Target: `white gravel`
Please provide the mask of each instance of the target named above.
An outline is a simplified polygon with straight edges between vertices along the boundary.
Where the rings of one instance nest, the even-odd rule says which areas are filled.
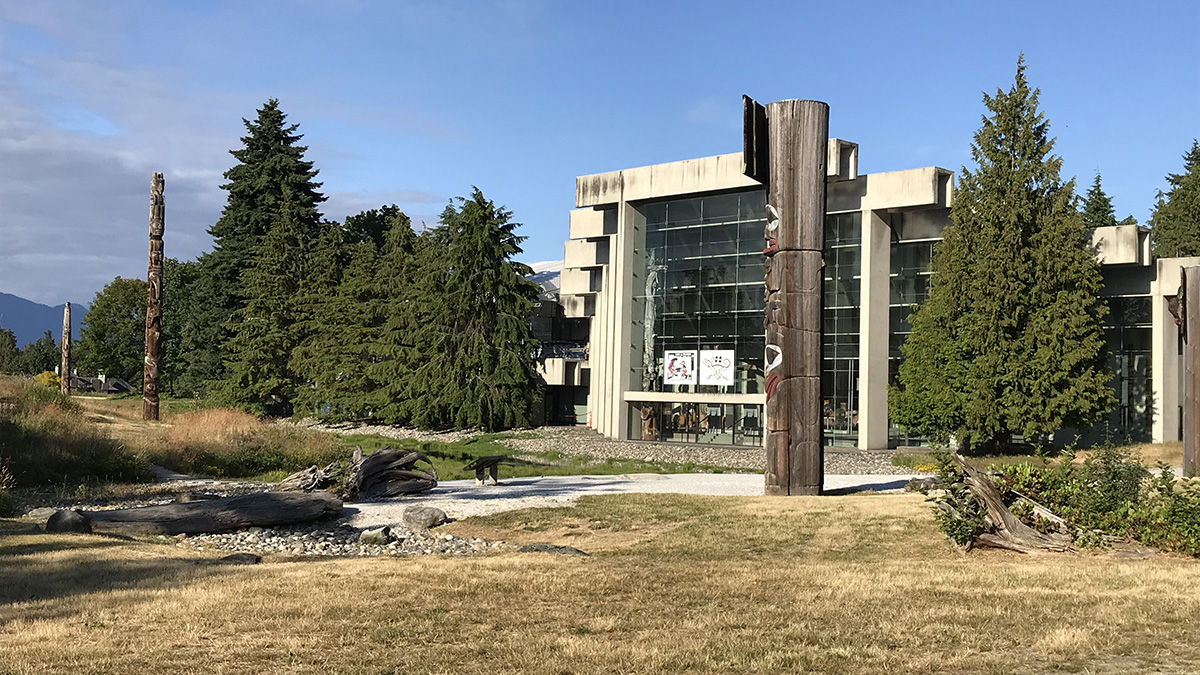
[[[458,519],[519,509],[570,506],[584,495],[623,493],[670,493],[723,496],[762,496],[765,481],[761,474],[625,474],[621,475],[559,476],[508,478],[493,486],[477,486],[474,480],[441,481],[432,492],[387,501],[350,503],[344,505],[341,521],[358,528],[376,527],[400,522],[404,508],[410,505],[435,506],[444,510],[450,517]],[[834,494],[859,491],[897,491],[918,474],[882,474],[825,475],[825,490]]]

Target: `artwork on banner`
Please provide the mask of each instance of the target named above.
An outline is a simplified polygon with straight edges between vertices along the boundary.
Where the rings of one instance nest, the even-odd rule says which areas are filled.
[[[696,367],[697,357],[697,350],[665,350],[664,358],[663,385],[695,385],[697,381],[697,371]]]
[[[705,350],[700,352],[699,359],[699,384],[704,385],[733,386],[734,382],[734,350]]]

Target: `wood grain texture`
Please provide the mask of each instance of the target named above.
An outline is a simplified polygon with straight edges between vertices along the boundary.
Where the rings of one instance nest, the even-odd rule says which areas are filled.
[[[765,332],[767,337],[766,390],[767,465],[766,494],[801,495],[819,494],[823,487],[823,441],[821,387],[823,308],[823,261],[829,105],[818,101],[786,100],[766,105],[769,142],[768,224],[765,232],[766,278]]]
[[[148,291],[145,336],[145,352],[143,374],[143,420],[159,420],[159,375],[161,320],[162,315],[163,239],[165,224],[164,180],[163,173],[152,173],[149,221]]]
[[[1183,269],[1181,292],[1183,303],[1181,309],[1184,331],[1183,378],[1183,475],[1194,475],[1198,472],[1200,456],[1200,265]]]
[[[63,395],[69,395],[71,390],[70,384],[71,366],[71,307],[68,301],[64,307],[61,337],[60,382],[60,390]]]
[[[150,533],[171,535],[225,532],[255,526],[263,527],[301,523],[340,513],[343,501],[328,492],[265,492],[211,500],[187,502],[135,508],[84,512],[90,519],[94,533]]]

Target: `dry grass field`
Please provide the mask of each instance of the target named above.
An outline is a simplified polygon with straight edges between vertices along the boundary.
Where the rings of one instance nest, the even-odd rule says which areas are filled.
[[[665,495],[616,495],[583,499],[577,508],[519,511],[450,524],[455,533],[517,542],[569,543],[593,554],[589,557],[508,552],[479,557],[333,560],[268,558],[256,566],[214,566],[204,554],[154,543],[19,533],[23,525],[10,521],[0,543],[0,673],[487,673],[830,672],[839,673],[1200,672],[1200,562],[1179,556],[1121,557],[1102,552],[1033,557],[987,551],[959,554],[936,530],[927,505],[916,495],[860,495],[814,498],[712,498]]]

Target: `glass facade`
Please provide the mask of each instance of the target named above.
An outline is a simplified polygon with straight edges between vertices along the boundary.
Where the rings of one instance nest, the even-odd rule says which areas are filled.
[[[755,404],[710,403],[698,402],[631,402],[628,438],[639,440],[724,445],[737,445],[760,446],[763,441],[762,406]]]
[[[825,445],[855,445],[858,437],[858,413],[859,329],[861,292],[861,212],[827,214],[825,228],[824,309],[822,392]]]
[[[1106,299],[1110,310],[1106,324],[1106,337],[1113,377],[1111,382],[1117,401],[1109,417],[1107,433],[1116,441],[1149,442],[1151,438],[1153,403],[1151,375],[1151,297],[1111,297]]]
[[[944,222],[919,214],[892,214],[889,283],[889,384],[896,384],[903,355],[900,348],[911,332],[909,317],[916,307],[927,299],[934,245],[941,239]],[[923,445],[927,439],[911,435],[892,424],[889,417],[888,433],[890,447]]]
[[[642,358],[635,358],[635,367],[642,375],[633,383],[643,391],[688,393],[753,394],[762,392],[765,341],[764,324],[764,267],[765,191],[756,191],[650,203],[640,206],[646,229],[642,274],[637,277],[633,306],[634,340]],[[697,350],[702,360],[707,350],[733,351],[732,385],[664,383],[664,355],[667,350]]]

